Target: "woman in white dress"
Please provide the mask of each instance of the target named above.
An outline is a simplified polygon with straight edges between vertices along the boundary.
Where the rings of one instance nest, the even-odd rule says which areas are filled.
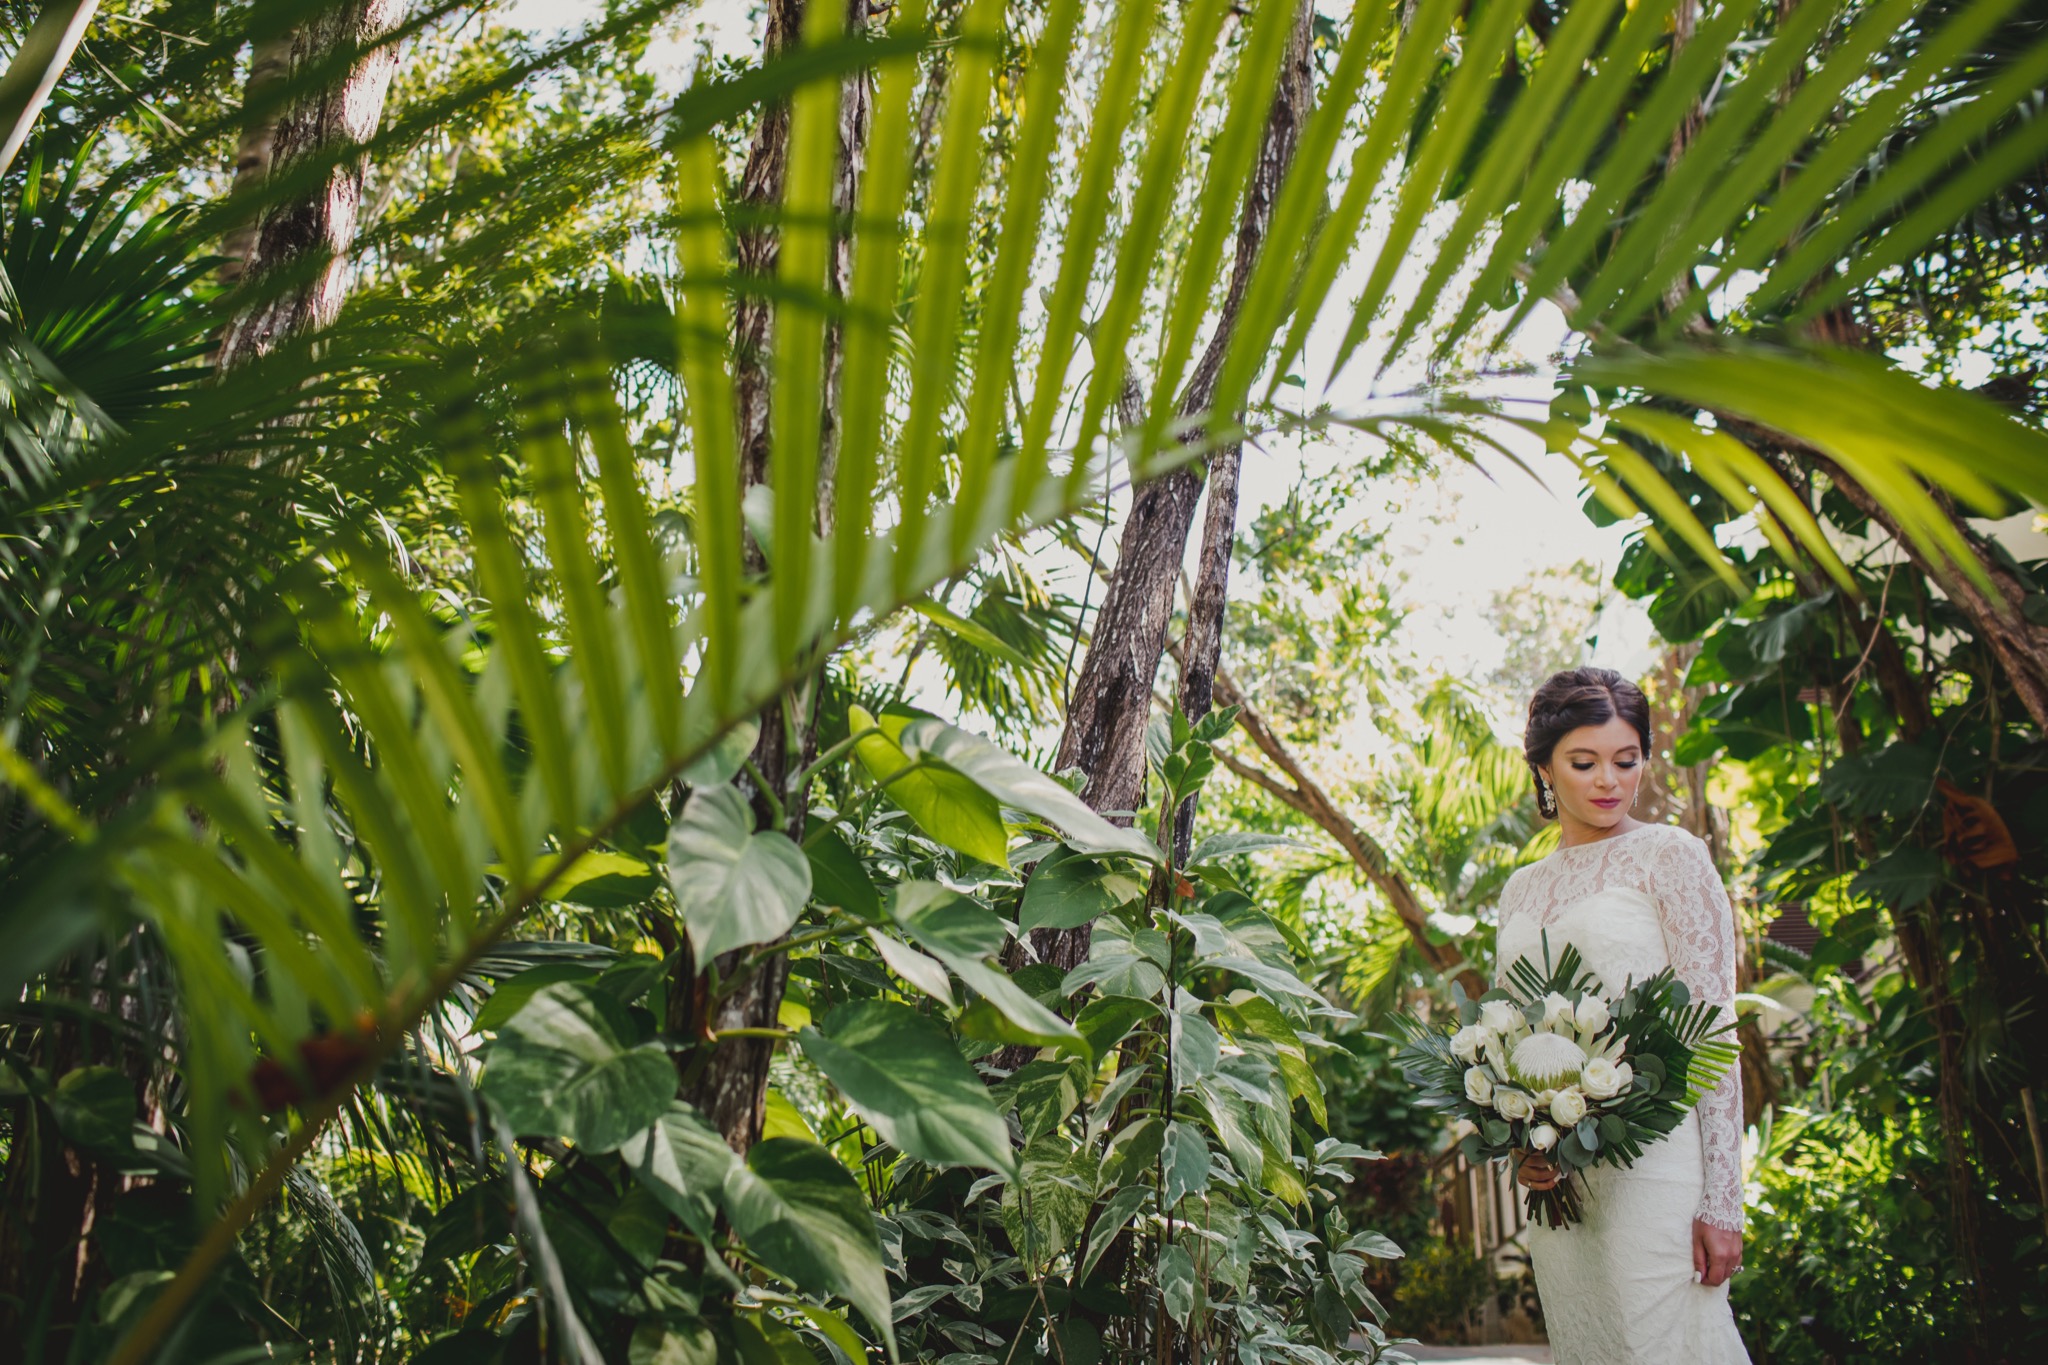
[[[1649,709],[1642,692],[1616,672],[1589,668],[1557,674],[1531,700],[1525,747],[1544,813],[1560,822],[1560,848],[1513,875],[1501,897],[1497,957],[1504,967],[1523,955],[1540,964],[1545,933],[1553,955],[1572,942],[1610,995],[1669,966],[1694,995],[1733,1011],[1736,940],[1731,905],[1704,843],[1677,827],[1642,823],[1630,814],[1650,751]],[[1749,1359],[1728,1307],[1728,1278],[1742,1267],[1741,1104],[1738,1076],[1733,1068],[1691,1114],[1628,1169],[1604,1166],[1583,1173],[1584,1221],[1561,1229],[1531,1227],[1531,1254],[1550,1339],[1558,1365],[1747,1365]],[[1557,1178],[1551,1163],[1532,1157],[1516,1171],[1522,1185],[1547,1189]]]

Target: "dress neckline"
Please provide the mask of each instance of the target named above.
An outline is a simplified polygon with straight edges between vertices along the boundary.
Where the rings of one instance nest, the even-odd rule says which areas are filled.
[[[1598,840],[1574,846],[1559,845],[1553,852],[1552,856],[1597,849],[1614,844],[1646,830],[1666,827],[1650,822],[1645,822],[1630,830]]]

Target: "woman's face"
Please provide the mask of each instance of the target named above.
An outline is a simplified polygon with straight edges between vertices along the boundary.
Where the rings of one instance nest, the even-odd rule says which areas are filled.
[[[1610,829],[1627,819],[1639,785],[1644,757],[1639,736],[1630,724],[1616,716],[1602,725],[1581,727],[1568,732],[1556,745],[1549,765],[1541,770],[1555,792],[1561,821],[1573,821],[1592,829]]]

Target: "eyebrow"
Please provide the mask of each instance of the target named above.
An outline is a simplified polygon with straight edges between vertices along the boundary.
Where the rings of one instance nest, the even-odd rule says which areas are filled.
[[[1565,750],[1566,756],[1581,755],[1595,757],[1599,756],[1599,751],[1582,747]],[[1640,745],[1629,745],[1613,751],[1617,754],[1636,753],[1640,752]]]

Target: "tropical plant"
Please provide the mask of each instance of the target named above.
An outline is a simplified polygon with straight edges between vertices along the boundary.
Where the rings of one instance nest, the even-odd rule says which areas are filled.
[[[898,1295],[873,1211],[898,1220],[914,1259],[953,1240],[914,1201],[940,1199],[1027,1338],[1074,1351],[1075,1322],[1122,1349],[1231,1340],[1242,1358],[1322,1359],[1369,1313],[1363,1258],[1392,1250],[1345,1223],[1328,1187],[1349,1152],[1299,1137],[1288,1117],[1317,1104],[1300,1031],[1314,1007],[1274,923],[1173,838],[1230,712],[1149,730],[1155,837],[1138,836],[1000,749],[930,716],[827,710],[826,668],[842,645],[961,574],[1000,536],[1072,514],[1118,469],[1183,501],[1196,464],[1262,431],[1334,423],[1479,447],[1504,419],[1481,376],[1357,412],[1288,411],[1276,399],[1347,269],[1366,281],[1337,351],[1389,367],[1414,350],[1500,345],[1485,306],[1519,288],[1523,313],[1597,260],[1566,309],[1575,328],[1608,337],[1691,273],[1809,134],[1824,145],[1720,258],[1726,265],[1809,238],[1811,212],[1853,236],[1948,169],[1923,158],[1863,187],[1857,154],[1894,124],[1884,99],[1823,127],[1913,6],[1725,7],[1663,59],[1671,1],[1577,4],[1524,51],[1527,7],[1362,3],[1329,39],[1328,75],[1312,102],[1274,99],[1307,9],[1198,0],[1170,24],[1157,0],[1030,11],[974,0],[942,27],[914,0],[869,33],[867,6],[775,4],[772,56],[757,68],[700,79],[659,116],[553,142],[516,162],[542,189],[603,181],[618,157],[668,168],[671,277],[654,315],[676,340],[665,441],[621,412],[617,368],[638,355],[576,286],[486,300],[457,327],[402,291],[364,294],[319,336],[276,334],[214,386],[152,395],[122,428],[97,422],[19,300],[6,311],[7,428],[53,446],[3,508],[12,630],[92,642],[93,685],[136,667],[128,694],[44,707],[36,666],[9,673],[3,998],[23,1004],[10,1039],[10,1187],[40,1195],[68,1145],[92,1171],[138,1170],[193,1193],[204,1230],[61,1311],[21,1304],[35,1350],[74,1346],[122,1363],[207,1348],[222,1315],[182,1316],[208,1290],[251,1339],[268,1303],[232,1265],[237,1237],[288,1191],[354,1312],[367,1258],[304,1171],[342,1168],[339,1131],[413,1108],[412,1142],[470,1151],[471,1180],[426,1229],[474,1306],[443,1358],[505,1350],[697,1360],[715,1347],[788,1358],[797,1324],[860,1356],[844,1298],[888,1351],[927,1281]],[[1723,582],[1737,574],[1622,431],[1666,441],[1830,572],[1840,557],[1724,428],[1740,420],[1779,430],[1866,479],[1930,554],[1955,553],[1914,473],[1979,504],[2044,493],[2040,437],[1981,402],[1852,358],[1670,337],[1661,350],[1610,349],[1575,372],[1601,406],[1515,419],[1582,461],[1619,507],[1625,482]],[[1000,918],[895,853],[869,907],[813,781],[851,764],[971,871],[1036,862],[1017,929],[1095,937],[1055,984],[1006,959]],[[789,978],[815,960],[803,1053],[887,1148],[761,1133]],[[364,25],[397,7],[337,1],[300,22],[328,40],[257,108],[326,99],[407,32]],[[264,231],[346,188],[362,148],[316,138],[183,241],[263,207]],[[1994,82],[1945,127],[1948,144],[1996,151],[1941,190],[1960,205],[1997,189],[2039,129],[1987,118]],[[544,71],[560,52],[485,74],[374,136],[369,152],[401,147]],[[252,276],[211,329],[330,279],[321,254],[258,251]],[[63,45],[24,45],[7,82],[29,119],[65,69]],[[449,252],[517,279],[531,220],[515,217]],[[992,1100],[958,1052],[959,1033],[1026,1049]],[[1149,706],[1151,676],[1084,671],[1088,712]],[[390,528],[423,498],[446,535],[443,581]],[[553,962],[514,932],[551,921],[609,942]],[[127,297],[199,309],[189,275],[138,270]],[[1698,99],[1723,86],[1675,171],[1637,192]],[[1761,291],[1780,298],[1830,273],[1832,259],[1789,251]],[[258,6],[205,32],[205,61],[271,33]],[[728,194],[720,129],[751,115],[748,165]],[[1128,1015],[1114,1079],[1076,1071],[1109,1050],[1088,1025]],[[863,940],[902,982],[959,1003],[940,1025],[856,948]],[[1115,1255],[1124,1297],[1057,1299]],[[664,4],[615,10],[582,45],[641,30]],[[122,1070],[76,1059],[96,1029],[123,1038]],[[1912,248],[1935,229],[1912,215],[1876,235],[1880,251]],[[475,1091],[460,1040],[478,1022],[496,1035]],[[1097,645],[1125,636],[1136,579],[1096,625]],[[1930,55],[1886,88],[1922,95],[1947,69]],[[1932,51],[2001,8],[1982,0],[1927,40]],[[497,176],[447,188],[450,207],[496,200]],[[1386,233],[1363,238],[1367,208],[1396,175]],[[1722,416],[1714,429],[1645,405],[1649,395]],[[686,492],[648,487],[671,456],[687,456]],[[873,99],[862,138],[842,133],[850,92]],[[993,123],[1015,128],[997,174],[987,155]],[[1068,847],[1011,848],[1010,823]],[[1476,289],[1451,286],[1483,241]],[[1119,567],[1171,575],[1172,552]],[[1030,52],[998,75],[1007,33]]]

